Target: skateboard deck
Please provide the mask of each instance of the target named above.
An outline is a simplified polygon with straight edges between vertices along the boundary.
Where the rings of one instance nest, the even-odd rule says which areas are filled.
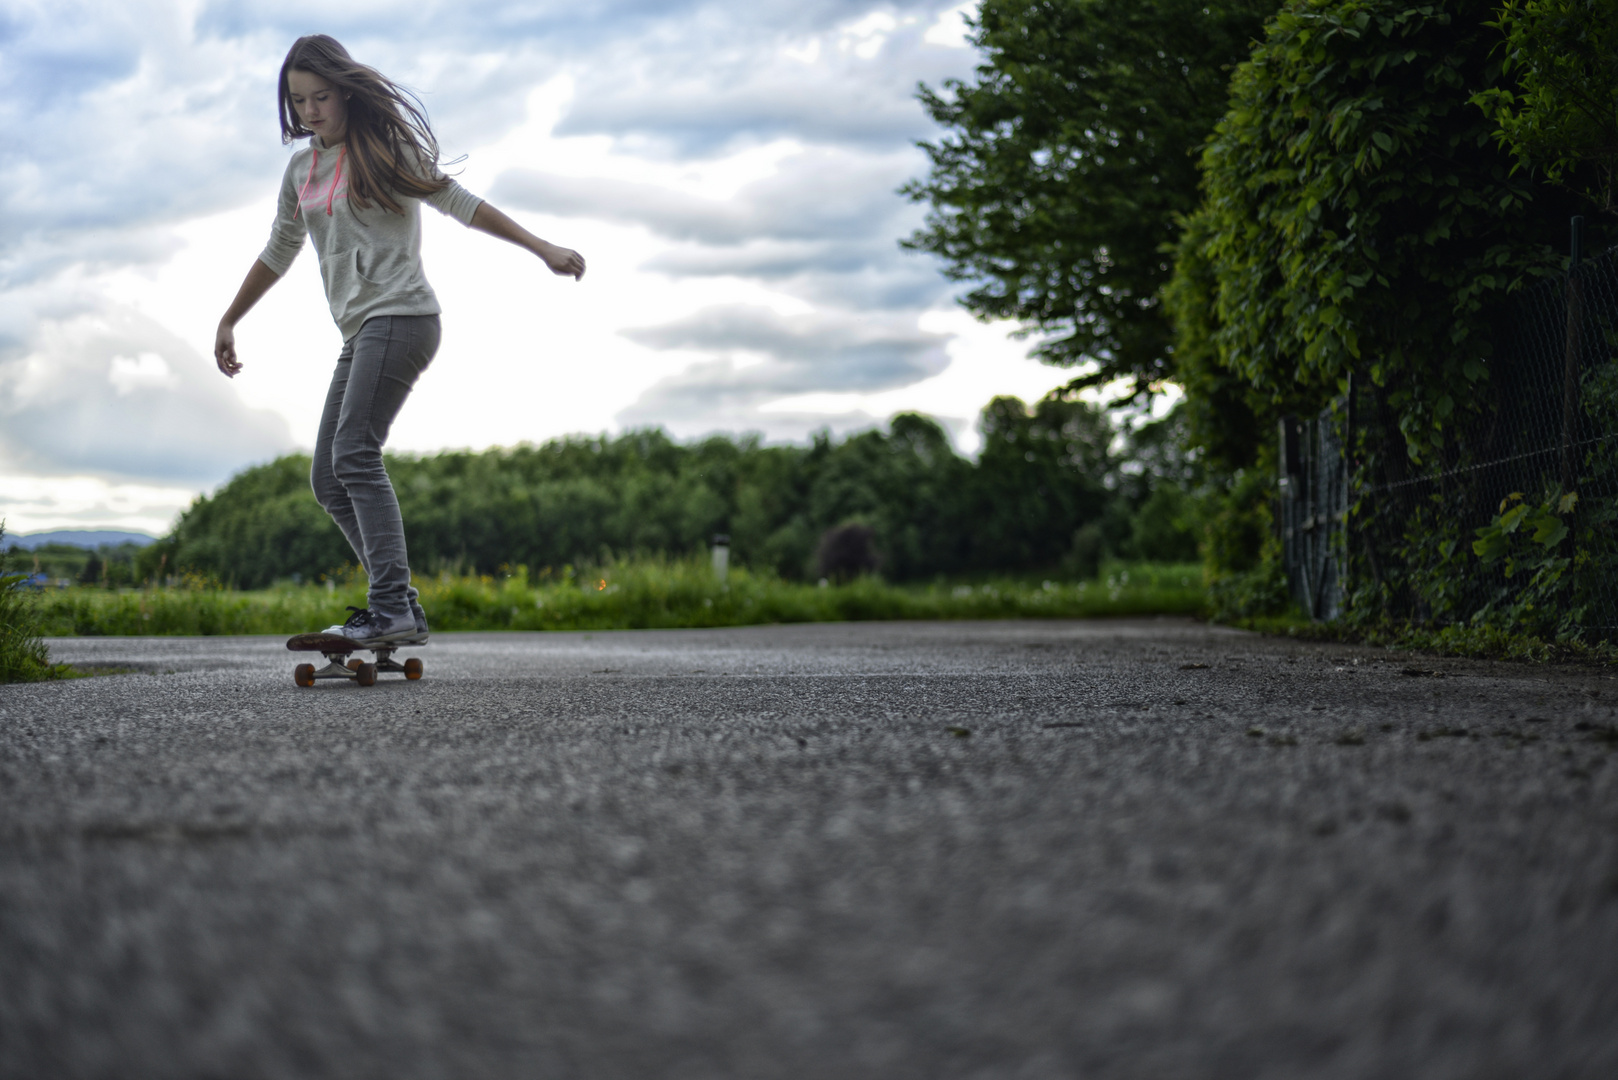
[[[380,672],[401,672],[407,680],[419,680],[424,672],[421,659],[413,657],[401,663],[392,658],[399,648],[421,645],[425,642],[406,642],[366,646],[338,634],[324,633],[305,633],[290,638],[287,643],[288,651],[320,652],[329,663],[318,670],[312,663],[298,664],[294,671],[295,684],[305,687],[313,686],[318,679],[350,679],[362,686],[374,685]],[[376,658],[373,663],[351,657],[352,652],[372,652]]]

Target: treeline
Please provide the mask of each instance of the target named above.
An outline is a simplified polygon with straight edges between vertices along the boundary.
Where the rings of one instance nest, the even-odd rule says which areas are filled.
[[[52,584],[68,582],[83,585],[105,585],[113,587],[132,585],[140,580],[140,546],[133,543],[105,544],[93,549],[62,543],[44,544],[31,549],[21,548],[0,536],[0,546],[8,549],[12,571],[29,576],[41,575]]]
[[[707,547],[714,533],[729,534],[735,562],[797,580],[822,575],[822,544],[830,530],[859,524],[880,575],[895,581],[986,572],[1051,572],[1086,577],[1105,555],[1166,561],[1193,561],[1198,550],[1189,491],[1197,479],[1197,465],[1180,454],[1177,416],[1121,429],[1101,410],[1085,402],[1045,400],[1032,407],[1005,396],[992,401],[980,417],[984,443],[976,462],[958,455],[939,424],[919,414],[898,414],[888,428],[798,445],[765,445],[756,437],[677,442],[658,430],[632,431],[616,437],[570,437],[517,448],[388,456],[387,466],[400,500],[415,572],[493,573],[522,564],[534,571],[640,554],[684,554]],[[185,511],[171,534],[140,553],[146,577],[189,573],[246,589],[337,574],[356,561],[346,542],[309,492],[307,456],[291,455],[241,473]]]

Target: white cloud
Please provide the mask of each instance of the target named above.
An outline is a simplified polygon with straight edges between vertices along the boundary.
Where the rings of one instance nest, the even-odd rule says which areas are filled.
[[[813,64],[820,58],[821,42],[817,36],[799,45],[784,46],[781,50],[782,55],[788,58],[804,64]]]
[[[940,373],[949,363],[945,347],[949,336],[917,330],[913,319],[825,313],[782,315],[764,308],[736,305],[708,309],[672,323],[623,331],[627,337],[654,349],[679,351],[695,360],[684,371],[659,381],[619,416],[627,426],[653,422],[659,417],[677,417],[679,430],[689,433],[760,430],[779,437],[783,427],[796,437],[828,423],[865,428],[875,419],[858,409],[839,417],[779,407],[781,400],[821,392],[869,393],[917,384]]]
[[[120,397],[127,397],[138,389],[172,386],[176,382],[172,370],[162,356],[152,352],[147,352],[135,357],[116,355],[111,358],[108,379]]]
[[[893,232],[918,223],[920,215],[893,194],[896,187],[923,166],[921,154],[908,150],[883,154],[819,148],[796,152],[780,159],[771,173],[722,196],[690,193],[664,184],[601,177],[562,175],[535,170],[514,169],[502,175],[489,193],[490,198],[546,213],[642,224],[665,238],[723,245],[766,239],[837,240],[862,239],[879,230]],[[900,253],[895,243],[884,243],[896,258]]]
[[[177,514],[190,504],[196,493],[191,486],[168,486],[112,481],[102,477],[82,475],[52,476],[8,475],[0,471],[0,515],[8,536],[55,528],[111,528],[135,530],[159,536],[168,530]]]
[[[888,38],[900,25],[899,20],[887,11],[876,11],[840,29],[838,36],[838,46],[841,51],[851,53],[860,59],[867,60],[872,59],[877,55]]]
[[[940,367],[945,336],[916,330],[913,319],[825,313],[783,315],[766,308],[744,305],[731,305],[704,310],[669,324],[623,330],[624,335],[651,348],[699,350],[727,355],[751,354],[782,364],[783,392],[843,386],[860,389],[908,384],[933,373]],[[755,374],[748,381],[765,388]]]
[[[0,126],[9,134],[0,150],[0,288],[46,279],[66,266],[121,264],[162,258],[166,247],[151,230],[239,201],[277,157],[275,141],[242,138],[253,127],[274,132],[273,80],[277,59],[227,42],[195,48],[184,7],[169,4],[25,4],[13,12],[0,42]]]
[[[975,427],[977,410],[994,396],[1011,395],[1032,402],[1071,379],[1072,372],[1050,367],[1021,355],[1007,356],[1006,336],[1013,328],[1007,324],[983,324],[959,308],[929,312],[919,320],[918,330],[940,337],[948,362],[930,377],[901,386],[868,390],[822,390],[782,396],[759,406],[759,411],[811,431],[829,423],[834,430],[845,430],[845,418],[860,416],[885,418],[904,410],[930,414],[945,426],[961,453],[977,453],[982,437]]]
[[[161,530],[192,494],[250,462],[311,441],[338,342],[308,251],[237,330],[246,371],[230,382],[211,366],[212,327],[265,239],[286,154],[277,137],[273,78],[289,42],[313,25],[338,35],[356,56],[422,92],[448,156],[469,153],[460,178],[548,238],[582,249],[591,263],[585,282],[557,281],[527,254],[425,213],[425,266],[445,308],[445,345],[394,428],[392,446],[415,450],[498,444],[654,422],[680,434],[751,429],[776,439],[867,425],[907,407],[945,416],[965,446],[976,409],[1001,389],[1030,396],[1066,375],[1024,361],[1025,346],[954,311],[937,266],[895,246],[922,218],[894,189],[926,166],[912,141],[933,134],[913,88],[969,74],[976,59],[960,40],[964,6],[941,0],[771,0],[747,5],[709,0],[516,0],[326,3],[304,0],[42,0],[13,3],[0,18],[0,123],[11,136],[0,150],[0,476],[0,510],[16,530],[105,524]]]
[[[68,317],[40,320],[29,351],[0,361],[0,467],[13,474],[94,473],[143,481],[218,483],[238,468],[291,448],[286,422],[274,413],[246,408],[206,358],[161,325],[137,311],[110,305]]]
[[[971,30],[967,23],[968,18],[975,18],[980,4],[975,0],[969,0],[942,13],[923,35],[922,40],[928,44],[954,48],[965,48],[969,46]]]

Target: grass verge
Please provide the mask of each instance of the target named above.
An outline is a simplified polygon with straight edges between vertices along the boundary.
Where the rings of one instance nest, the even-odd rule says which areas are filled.
[[[1204,614],[1207,599],[1199,567],[1111,563],[1096,580],[1080,582],[1008,579],[913,586],[893,586],[871,577],[822,587],[734,569],[722,584],[704,560],[644,559],[535,582],[521,569],[508,577],[443,577],[415,582],[434,631],[485,630],[590,630],[735,626],[774,623],[922,619],[1060,618],[1156,614]],[[349,605],[365,605],[365,582],[353,581],[330,588],[302,585],[247,592],[213,588],[114,590],[75,587],[41,594],[37,601],[40,630],[46,636],[293,634],[341,622]]]
[[[1299,614],[1215,620],[1227,625],[1273,635],[1309,640],[1371,645],[1438,656],[1538,663],[1569,663],[1599,665],[1618,665],[1618,645],[1609,642],[1549,641],[1533,636],[1506,631],[1496,627],[1451,626],[1426,628],[1391,622],[1366,626],[1314,622]]]

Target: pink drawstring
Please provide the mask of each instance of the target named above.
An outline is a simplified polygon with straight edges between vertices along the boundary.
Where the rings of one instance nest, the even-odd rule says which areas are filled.
[[[313,179],[318,159],[318,150],[311,145],[312,156],[310,169],[307,177],[298,194],[298,205],[295,209],[293,216],[295,220],[301,208],[304,196]]]
[[[327,216],[332,216],[332,202],[339,182],[342,175],[343,164],[346,151],[346,143],[340,149],[333,179],[329,188],[325,212]]]
[[[345,143],[340,148],[334,175],[329,187],[325,210],[326,216],[331,216],[334,196],[341,178],[346,147]],[[295,209],[293,216],[296,220],[308,188],[312,182],[318,162],[318,149],[311,144],[311,164],[309,172],[298,194],[298,205]]]

